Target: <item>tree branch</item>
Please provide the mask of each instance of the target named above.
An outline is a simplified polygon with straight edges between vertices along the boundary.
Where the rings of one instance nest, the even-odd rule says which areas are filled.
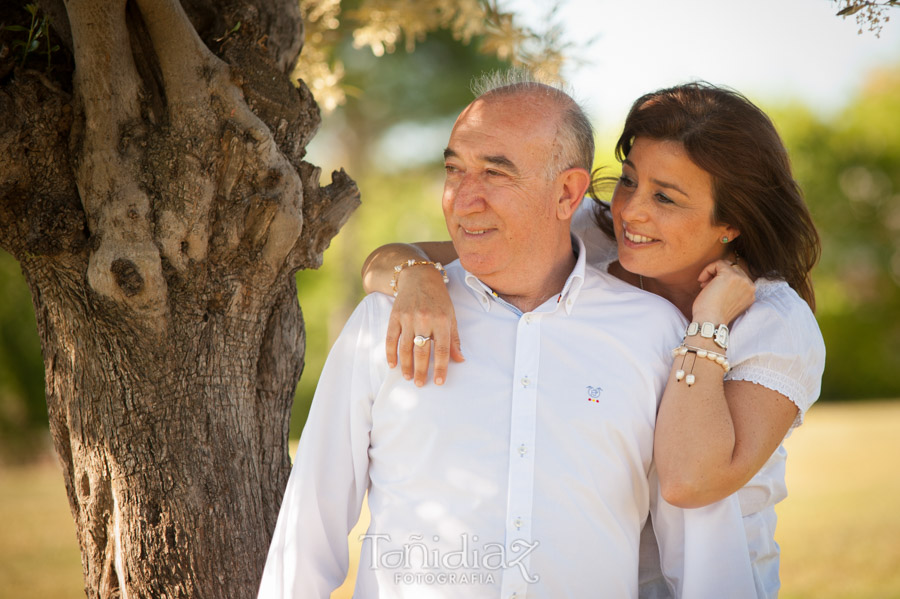
[[[140,81],[132,58],[125,14],[125,0],[69,0],[66,6],[72,32],[76,63],[75,92],[83,107],[85,123],[80,163],[76,165],[76,180],[95,248],[90,257],[87,275],[89,284],[96,292],[136,311],[151,328],[161,333],[166,323],[166,284],[162,274],[159,252],[152,238],[150,227],[150,201],[134,176],[135,157],[128,147],[120,147],[123,134],[140,123]]]

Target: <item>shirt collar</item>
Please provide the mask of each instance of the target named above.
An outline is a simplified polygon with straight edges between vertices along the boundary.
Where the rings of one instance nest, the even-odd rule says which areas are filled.
[[[572,249],[576,256],[576,264],[567,279],[561,291],[556,297],[555,304],[552,308],[538,311],[555,311],[561,304],[567,315],[570,315],[584,282],[586,262],[586,253],[583,241],[576,234],[571,234]],[[507,302],[474,275],[463,269],[465,284],[478,300],[484,311],[489,312],[493,304],[498,304],[520,316],[523,314],[518,308]]]

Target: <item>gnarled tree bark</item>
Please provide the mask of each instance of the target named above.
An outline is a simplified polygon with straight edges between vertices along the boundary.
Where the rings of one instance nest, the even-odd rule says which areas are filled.
[[[48,412],[81,547],[87,597],[139,598],[254,597],[289,469],[287,434],[293,392],[303,366],[303,324],[293,276],[298,269],[319,266],[324,249],[358,203],[357,187],[341,170],[327,187],[319,187],[320,170],[301,159],[319,123],[318,107],[303,84],[295,89],[286,78],[303,42],[297,0],[130,0],[49,0],[42,5],[75,65],[71,79],[60,68],[50,75],[25,68],[8,69],[0,82],[0,244],[20,260],[33,296],[45,362]]]

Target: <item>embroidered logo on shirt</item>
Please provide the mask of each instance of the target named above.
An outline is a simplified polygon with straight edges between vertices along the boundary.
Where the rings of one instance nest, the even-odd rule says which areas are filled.
[[[597,387],[587,386],[588,396],[588,401],[590,402],[599,403],[599,397],[602,392],[602,387]]]

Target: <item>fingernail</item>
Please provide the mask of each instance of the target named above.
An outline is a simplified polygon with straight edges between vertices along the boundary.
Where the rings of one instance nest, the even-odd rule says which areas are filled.
[[[438,385],[442,385],[444,381],[444,379],[440,377],[437,377],[435,380],[435,384]]]

